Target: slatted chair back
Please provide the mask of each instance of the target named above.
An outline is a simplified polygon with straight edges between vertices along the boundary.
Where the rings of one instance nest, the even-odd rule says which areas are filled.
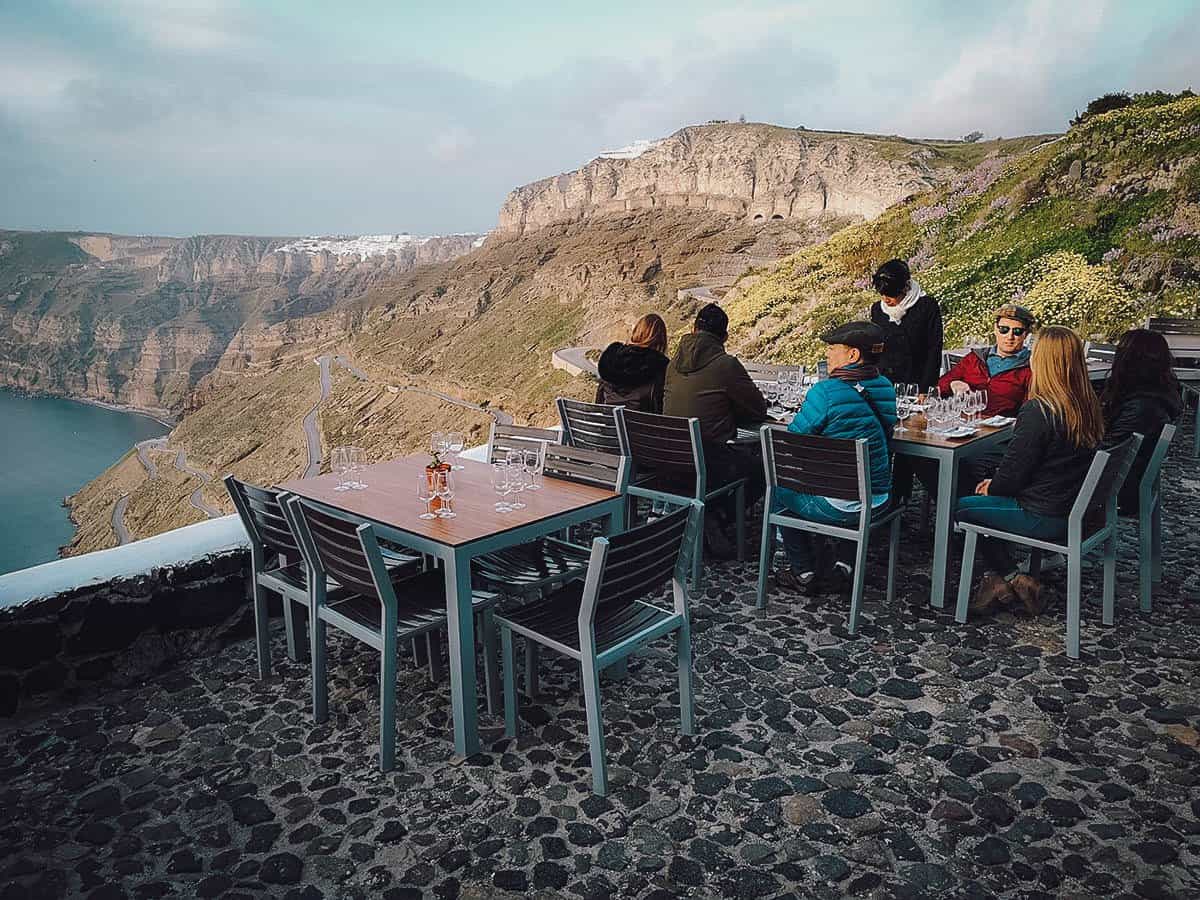
[[[696,545],[704,507],[701,501],[693,500],[652,522],[614,536],[594,539],[579,618],[580,627],[587,629],[593,626],[597,611],[603,609],[609,614],[659,590],[669,582],[673,585],[675,612],[686,614],[686,593],[683,587],[691,562],[690,555]]]
[[[491,463],[504,460],[510,450],[539,450],[542,444],[559,444],[560,434],[554,430],[525,426],[507,425],[494,422],[490,430],[487,452],[487,461]]]
[[[706,485],[705,470],[698,419],[667,416],[631,410],[619,406],[615,411],[622,454],[631,458],[633,480],[648,473],[681,480],[688,478],[695,480],[695,497],[704,498]],[[631,487],[631,493],[637,493],[640,489]]]
[[[620,445],[614,413],[616,406],[591,403],[558,396],[556,403],[562,428],[562,444],[612,454],[620,454]]]
[[[1175,358],[1175,367],[1192,369],[1200,367],[1200,320],[1190,319],[1151,317],[1147,323],[1147,329],[1163,334]]]
[[[1117,494],[1126,477],[1140,446],[1142,438],[1140,434],[1135,434],[1105,451],[1097,451],[1090,466],[1068,517],[1068,527],[1072,540],[1083,532],[1085,519],[1097,523],[1102,516],[1106,525],[1111,525],[1115,519]]]
[[[1114,361],[1117,348],[1115,344],[1111,344],[1095,342],[1088,342],[1086,349],[1086,356],[1087,360],[1097,362],[1110,364]]]
[[[250,539],[257,544],[263,553],[274,552],[295,560],[300,555],[300,548],[281,505],[282,497],[280,493],[240,481],[230,474],[223,479],[225,485]]]
[[[823,496],[849,501],[863,501],[870,497],[869,468],[865,463],[867,440],[838,439],[793,433],[782,426],[765,426],[761,432],[764,465],[768,485],[791,490],[803,494]]]
[[[395,602],[389,579],[385,576],[380,580],[374,572],[385,572],[385,566],[369,525],[356,522],[328,512],[300,498],[289,499],[289,509],[296,524],[301,550],[307,563],[318,575],[317,584],[323,583],[322,576],[331,578],[343,587],[355,593],[382,603]],[[364,531],[370,538],[370,542],[364,539]]]
[[[618,493],[623,492],[628,484],[630,464],[628,457],[574,446],[549,444],[546,449],[543,472],[545,476],[608,489]]]

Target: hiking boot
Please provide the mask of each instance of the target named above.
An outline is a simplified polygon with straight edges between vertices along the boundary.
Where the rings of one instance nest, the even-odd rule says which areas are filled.
[[[826,580],[827,591],[842,597],[849,597],[853,589],[853,570],[851,566],[844,562],[839,561],[834,563],[828,572]]]
[[[1005,578],[999,575],[991,574],[983,578],[969,606],[969,611],[976,614],[988,612],[998,606],[1006,606],[1016,601],[1017,597],[1013,589]]]
[[[717,522],[706,516],[703,529],[705,554],[712,559],[721,560],[731,560],[737,557],[736,549]]]
[[[783,589],[807,594],[816,583],[816,571],[808,571],[797,574],[789,565],[778,569],[775,573],[775,580],[776,586]]]
[[[1022,605],[1026,614],[1032,617],[1036,617],[1044,611],[1047,604],[1040,582],[1028,574],[1019,574],[1012,579],[1010,586]]]

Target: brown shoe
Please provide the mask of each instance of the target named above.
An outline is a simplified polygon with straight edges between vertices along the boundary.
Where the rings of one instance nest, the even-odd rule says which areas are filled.
[[[1010,586],[1022,605],[1027,615],[1035,617],[1043,612],[1047,604],[1043,595],[1042,586],[1038,580],[1027,574],[1019,574],[1012,579]]]
[[[1017,599],[1013,589],[1003,577],[998,575],[987,575],[982,580],[968,608],[971,613],[984,613],[990,611],[998,605],[1008,605]]]

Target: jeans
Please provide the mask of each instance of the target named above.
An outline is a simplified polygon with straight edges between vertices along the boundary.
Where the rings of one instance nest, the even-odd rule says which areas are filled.
[[[857,526],[861,513],[840,511],[831,506],[826,498],[820,496],[799,494],[789,491],[786,496],[786,504],[776,501],[775,511],[791,514],[799,518],[815,522],[843,526]],[[797,574],[816,571],[818,535],[797,529],[781,528],[783,545],[792,570]],[[850,546],[849,542],[839,542],[839,549]]]
[[[1028,536],[1037,539],[1054,541],[1061,540],[1066,536],[1068,525],[1066,517],[1047,516],[1029,512],[1023,509],[1015,498],[1008,497],[973,495],[961,497],[958,501],[955,515],[958,521],[991,527],[999,530]],[[1006,575],[1013,571],[1014,566],[1007,542],[981,537],[978,543],[978,549],[989,571],[998,574]]]

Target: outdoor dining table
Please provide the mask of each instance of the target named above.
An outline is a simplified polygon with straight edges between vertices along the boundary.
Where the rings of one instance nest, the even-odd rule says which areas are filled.
[[[444,570],[447,604],[450,676],[455,754],[466,757],[479,752],[474,630],[471,583],[471,560],[477,556],[518,545],[587,521],[604,518],[608,535],[621,532],[625,523],[625,496],[594,486],[546,477],[540,490],[523,492],[524,508],[505,513],[495,511],[490,466],[464,457],[455,474],[454,518],[420,519],[425,504],[417,499],[417,484],[430,457],[418,454],[366,467],[357,474],[365,489],[337,491],[339,477],[333,474],[284,482],[279,489],[373,524],[379,538],[440,560]]]
[[[978,425],[974,436],[962,438],[950,438],[928,431],[925,413],[916,413],[905,421],[906,430],[893,432],[892,450],[896,455],[936,460],[938,471],[934,530],[934,549],[931,573],[931,605],[941,609],[944,605],[944,595],[959,469],[963,462],[993,449],[1007,442],[1012,436],[1013,424],[998,426]]]

